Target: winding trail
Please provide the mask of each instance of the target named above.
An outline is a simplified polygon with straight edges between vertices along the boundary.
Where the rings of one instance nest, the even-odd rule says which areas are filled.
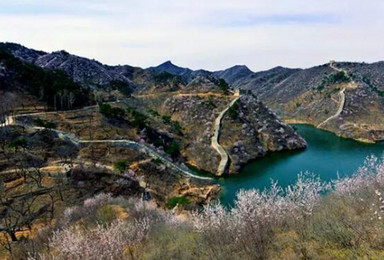
[[[29,116],[36,116],[43,115],[56,114],[62,112],[78,112],[88,110],[90,110],[98,107],[98,105],[94,105],[92,106],[88,106],[80,109],[61,111],[55,111],[43,112],[29,113],[14,115],[12,115],[5,117],[5,121],[2,123],[0,123],[0,127],[2,127],[10,125],[16,125],[16,119],[19,118]],[[117,102],[112,102],[115,103],[119,103]]]
[[[224,174],[227,169],[229,162],[229,157],[227,153],[224,149],[219,143],[220,130],[221,126],[222,119],[225,114],[236,102],[241,96],[239,94],[235,94],[235,99],[231,101],[229,105],[222,111],[216,119],[214,125],[214,134],[211,140],[211,146],[220,154],[221,158],[217,171],[217,175],[221,176],[222,175]]]
[[[343,110],[345,103],[345,93],[346,88],[344,88],[339,92],[340,100],[340,104],[338,109],[336,113],[332,116],[331,116],[317,126],[319,128],[326,124],[330,121],[338,117],[339,117]]]
[[[213,180],[209,177],[204,177],[193,174],[188,168],[180,166],[174,163],[171,159],[166,157],[156,150],[145,145],[131,140],[81,140],[74,134],[54,129],[49,129],[57,134],[60,139],[67,140],[78,146],[82,144],[90,144],[107,143],[115,145],[122,147],[133,149],[148,154],[151,158],[162,160],[163,164],[172,169],[176,170],[189,177],[202,180]],[[39,113],[15,115],[10,116],[6,117],[5,123],[1,124],[0,127],[3,127],[9,125],[18,125],[16,118],[28,116],[34,116],[50,114],[58,112],[39,112]],[[23,125],[21,126],[27,127],[34,130],[42,130],[47,129],[43,127],[29,126]],[[97,106],[91,106],[83,109],[66,111],[67,112],[73,112],[91,109]]]
[[[356,88],[359,86],[355,83],[357,82],[351,81],[353,82],[349,82],[347,86],[343,88],[339,91],[340,103],[338,109],[335,114],[331,116],[318,125],[317,128],[320,128],[326,124],[330,121],[339,117],[343,110],[345,105],[345,92],[347,88],[353,89],[351,88]],[[337,68],[335,65],[335,62],[331,61],[329,65],[329,67],[336,71],[337,72],[344,72],[347,76],[347,71],[341,68]]]

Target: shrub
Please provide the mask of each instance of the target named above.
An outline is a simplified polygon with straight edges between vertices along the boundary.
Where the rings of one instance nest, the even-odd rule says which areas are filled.
[[[95,222],[100,224],[105,225],[113,222],[117,217],[115,212],[111,206],[109,205],[105,205],[96,210],[95,217]]]
[[[162,164],[163,163],[161,159],[157,158],[155,159],[153,159],[152,162],[158,165]]]
[[[155,75],[154,76],[154,80],[158,83],[165,83],[170,80],[175,78],[176,76],[170,73],[166,72],[161,72]]]
[[[170,145],[169,145],[165,148],[165,152],[169,154],[173,157],[175,157],[179,155],[180,153],[180,145],[178,141],[174,140],[173,140]]]
[[[108,104],[104,104],[100,103],[99,106],[99,112],[104,116],[109,119],[123,119],[125,116],[125,112],[123,109],[116,107],[110,107],[112,106]]]
[[[229,117],[233,120],[236,120],[238,117],[238,113],[239,107],[237,103],[233,104],[228,110],[227,113]]]
[[[10,148],[15,148],[16,150],[21,147],[24,148],[27,146],[27,140],[23,138],[18,138],[13,140],[8,144],[9,149]]]
[[[173,127],[176,131],[182,134],[182,128],[181,124],[177,121],[172,120],[170,116],[165,115],[163,116],[162,117],[164,123],[169,125]]]
[[[214,105],[214,100],[212,95],[210,95],[208,101],[205,103],[208,108],[212,108],[212,109],[216,107],[215,103]]]
[[[187,197],[183,196],[179,196],[181,197],[172,197],[168,200],[167,205],[167,207],[171,209],[175,207],[177,205],[184,206],[190,203],[190,201]]]
[[[170,124],[171,122],[172,121],[170,116],[166,115],[164,115],[163,117],[162,115],[163,122],[167,124]]]
[[[209,245],[203,245],[196,234],[189,225],[184,225],[181,227],[176,228],[172,226],[164,225],[155,226],[151,232],[147,242],[142,250],[143,254],[141,259],[210,259],[207,257],[203,257],[209,249]]]
[[[114,169],[115,169],[121,173],[122,173],[128,169],[128,162],[125,160],[118,160],[120,161],[116,161],[114,164]]]
[[[159,117],[160,115],[156,110],[151,109],[148,111],[152,116],[156,117]]]
[[[331,75],[330,79],[329,77],[329,82],[332,84],[341,83],[350,82],[351,80],[349,76],[348,77],[344,71],[340,71],[335,74]]]
[[[228,94],[230,89],[229,85],[227,83],[224,79],[219,79],[218,86],[223,92],[224,94]]]
[[[132,107],[127,107],[127,111],[133,118],[133,122],[134,126],[139,128],[141,129],[145,127],[146,125],[146,121],[148,117],[145,115],[139,112]]]
[[[57,127],[56,123],[50,121],[44,120],[40,118],[37,118],[35,121],[35,123],[37,126],[46,128],[53,129]]]
[[[131,87],[130,88],[129,83],[119,80],[112,80],[108,85],[110,88],[115,90],[116,89],[126,96],[130,96],[131,95],[133,91]]]

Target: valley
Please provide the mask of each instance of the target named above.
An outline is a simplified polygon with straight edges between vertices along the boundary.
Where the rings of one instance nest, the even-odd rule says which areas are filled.
[[[301,178],[296,174],[307,171],[320,174],[322,179],[329,181],[352,174],[369,154],[381,155],[383,147],[379,142],[384,138],[384,122],[379,115],[384,108],[380,69],[382,64],[359,64],[334,62],[308,69],[290,69],[279,67],[267,71],[254,73],[245,66],[237,66],[221,71],[194,70],[179,67],[169,62],[145,69],[128,65],[111,66],[62,51],[49,53],[35,50],[13,43],[1,43],[0,48],[0,151],[1,217],[0,230],[7,241],[19,242],[25,237],[34,238],[39,227],[55,223],[71,208],[87,208],[84,201],[106,195],[111,202],[117,198],[143,205],[152,205],[154,212],[172,212],[177,218],[188,220],[197,212],[207,209],[220,200],[224,207],[232,207],[239,198],[239,191],[256,188],[260,191],[271,186],[271,179],[278,181],[282,189],[287,189]],[[110,214],[130,214],[125,211],[129,206],[117,203]]]

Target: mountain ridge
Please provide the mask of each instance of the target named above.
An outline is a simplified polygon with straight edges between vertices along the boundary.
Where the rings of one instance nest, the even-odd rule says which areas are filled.
[[[334,70],[328,63],[304,69],[295,69],[278,66],[264,71],[254,72],[244,65],[236,65],[227,69],[219,71],[194,70],[177,66],[169,60],[157,66],[146,69],[125,65],[112,66],[103,64],[97,61],[70,54],[64,51],[60,51],[49,53],[29,49],[19,44],[7,43],[0,43],[0,48],[5,48],[18,58],[43,68],[64,70],[74,81],[88,88],[113,91],[118,88],[129,94],[134,89],[148,91],[163,92],[179,90],[182,85],[186,86],[195,79],[201,77],[212,77],[224,79],[232,89],[238,89],[250,91],[287,122],[302,122],[323,128],[344,137],[372,142],[384,140],[384,119],[380,119],[377,115],[384,112],[384,62],[380,61],[373,63],[344,62],[333,62],[336,67],[340,67],[340,71]],[[355,82],[358,86],[353,89],[347,88],[345,92],[345,106],[338,116],[324,124],[320,124],[339,108],[338,98],[340,89],[344,88],[351,82]]]

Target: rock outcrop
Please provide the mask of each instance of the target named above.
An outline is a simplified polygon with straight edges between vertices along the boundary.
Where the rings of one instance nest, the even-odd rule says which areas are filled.
[[[271,111],[267,108],[253,95],[247,95],[240,97],[233,109],[228,112],[223,119],[220,142],[230,156],[231,163],[229,168],[230,173],[237,173],[243,165],[251,161],[262,157],[271,152],[275,152],[287,150],[292,150],[303,149],[307,146],[305,140],[298,135],[292,127],[284,123]]]
[[[226,112],[223,118],[220,132],[219,143],[224,147],[230,158],[230,162],[229,173],[238,173],[241,169],[243,165],[252,160],[263,157],[268,153],[286,150],[302,149],[306,147],[306,142],[297,134],[293,128],[283,122],[272,112],[267,108],[254,95],[245,95],[240,98],[234,106]],[[184,137],[183,154],[186,158],[188,163],[202,170],[216,174],[221,159],[216,150],[212,148],[211,141],[214,131],[214,122],[219,114],[224,110],[231,101],[231,95],[225,99],[214,97],[204,99],[198,96],[194,97],[179,97],[175,96],[167,99],[164,105],[166,113],[173,114],[173,119],[183,122],[184,130]]]

